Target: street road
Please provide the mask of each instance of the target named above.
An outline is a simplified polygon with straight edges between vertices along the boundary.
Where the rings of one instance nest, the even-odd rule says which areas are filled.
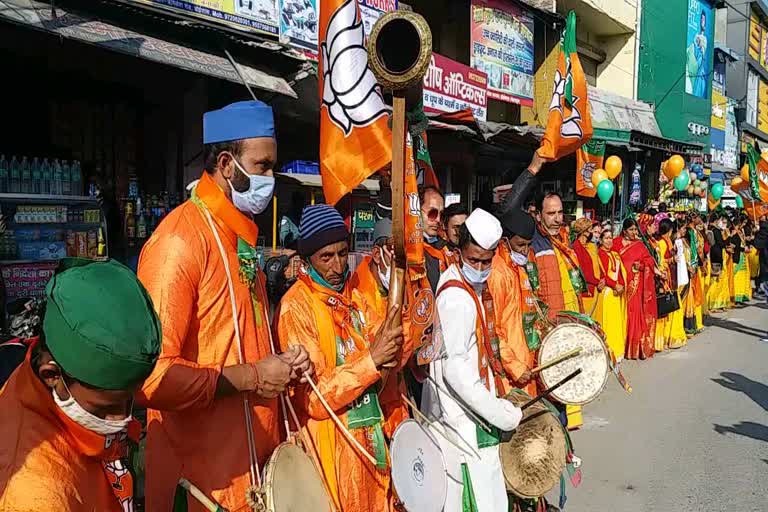
[[[622,369],[633,387],[633,394],[627,394],[613,377],[599,399],[584,408],[585,427],[572,435],[577,455],[583,459],[583,484],[574,490],[569,483],[566,512],[718,512],[722,511],[737,512],[768,511],[768,344],[759,341],[768,329],[768,306],[764,303],[710,317],[706,331],[691,340],[686,348],[660,354],[647,361],[622,363]]]

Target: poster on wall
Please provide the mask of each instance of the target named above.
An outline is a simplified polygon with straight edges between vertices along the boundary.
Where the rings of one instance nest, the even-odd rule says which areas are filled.
[[[689,0],[688,7],[687,26],[686,73],[685,87],[686,93],[704,99],[708,99],[708,86],[710,79],[713,51],[713,35],[714,15],[712,7],[707,0]]]
[[[497,100],[529,106],[533,104],[534,45],[533,41],[534,23],[533,16],[526,10],[516,5],[500,0],[471,0],[471,67],[488,74],[488,96]]]
[[[472,109],[475,119],[485,121],[487,117],[487,74],[433,52],[431,63],[423,81],[423,103],[425,112],[453,112],[468,108]]]
[[[397,10],[398,6],[397,0],[358,0],[361,18],[364,26],[364,30],[366,38],[370,33],[375,23],[384,13]]]
[[[279,0],[280,22],[280,38],[293,46],[310,52],[316,55],[318,51],[318,21],[317,0]]]
[[[212,21],[217,21],[242,30],[262,32],[277,36],[279,32],[278,9],[277,0],[133,0],[133,2],[151,5],[200,17]]]
[[[768,132],[768,83],[761,79],[760,78],[758,88],[757,124],[757,128],[764,132]]]

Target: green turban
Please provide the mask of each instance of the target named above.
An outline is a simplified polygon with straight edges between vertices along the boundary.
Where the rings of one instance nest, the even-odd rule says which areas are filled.
[[[98,261],[79,258],[64,258],[46,288],[46,310],[43,325],[47,348],[65,373],[84,383],[97,388],[113,390],[127,389],[142,383],[152,371],[160,351],[161,339],[161,326],[148,293],[131,270],[114,260]]]

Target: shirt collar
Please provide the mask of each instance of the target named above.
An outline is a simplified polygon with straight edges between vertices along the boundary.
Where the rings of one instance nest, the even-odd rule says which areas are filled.
[[[213,179],[208,172],[204,171],[198,183],[195,191],[197,196],[205,205],[233,243],[236,245],[237,238],[241,238],[253,247],[257,246],[258,228],[254,222],[236,208],[226,196],[224,192]]]

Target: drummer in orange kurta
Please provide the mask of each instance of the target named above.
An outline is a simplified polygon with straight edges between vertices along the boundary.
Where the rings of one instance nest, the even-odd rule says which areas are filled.
[[[535,325],[537,314],[534,303],[535,297],[528,273],[528,269],[531,264],[530,244],[535,228],[534,220],[526,213],[516,209],[502,217],[503,238],[493,259],[491,275],[488,282],[488,286],[495,303],[501,305],[496,310],[496,330],[499,335],[500,353],[503,366],[509,385],[523,389],[531,396],[536,396],[536,383],[531,373],[536,364],[536,349],[539,340]]]
[[[368,313],[368,325],[375,333],[387,317],[388,293],[394,254],[394,241],[392,237],[392,221],[385,217],[376,223],[373,234],[374,244],[370,255],[364,258],[350,278],[353,299],[358,299]],[[407,395],[407,388],[401,374],[396,372],[387,381],[379,396],[384,416],[384,432],[388,440],[402,421],[408,418],[407,404],[402,400],[401,395]],[[406,333],[410,332],[410,321],[403,317],[404,345],[400,367],[405,366],[413,351],[411,339]]]
[[[146,510],[157,511],[172,510],[177,481],[183,476],[228,510],[242,510],[247,506],[245,497],[254,472],[266,464],[279,439],[277,396],[298,373],[313,370],[306,351],[298,347],[279,356],[272,354],[265,304],[264,277],[258,269],[255,251],[258,231],[251,216],[262,212],[271,199],[274,183],[271,171],[277,156],[272,109],[259,101],[239,102],[204,115],[205,170],[192,193],[192,198],[169,214],[146,244],[140,257],[138,275],[152,298],[162,323],[162,350],[156,368],[146,382],[137,401],[149,408],[146,453]],[[252,461],[248,447],[244,399],[249,399],[257,460]],[[189,499],[189,510],[203,510],[195,500]]]
[[[296,345],[304,345],[317,370],[317,385],[325,399],[351,433],[377,461],[375,465],[363,457],[337,429],[316,394],[305,386],[295,388],[295,399],[319,457],[326,483],[339,512],[388,511],[392,507],[384,413],[379,394],[385,365],[405,361],[402,326],[392,326],[397,307],[393,307],[379,329],[374,330],[376,316],[358,294],[353,294],[348,277],[349,233],[339,213],[330,205],[314,205],[304,209],[300,223],[299,252],[305,263],[298,280],[282,299],[278,323],[280,346],[286,350]],[[397,379],[397,368],[390,372],[388,380]]]

